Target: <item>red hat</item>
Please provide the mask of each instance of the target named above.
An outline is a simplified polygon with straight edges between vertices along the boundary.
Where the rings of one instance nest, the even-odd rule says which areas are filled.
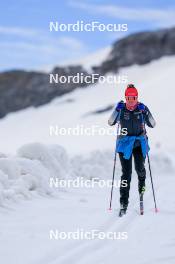
[[[138,92],[134,85],[133,84],[129,84],[126,89],[125,92],[125,96],[138,96]]]

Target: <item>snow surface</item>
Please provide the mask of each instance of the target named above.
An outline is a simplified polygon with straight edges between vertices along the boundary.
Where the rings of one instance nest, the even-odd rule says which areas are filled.
[[[89,71],[91,71],[91,67],[95,66],[99,66],[102,62],[106,60],[111,51],[111,46],[110,46],[103,48],[100,50],[90,54],[87,56],[86,56],[82,59],[80,59],[71,63],[73,63],[73,65],[77,64],[81,65],[86,69]]]
[[[150,155],[159,213],[155,214],[147,162],[147,190],[144,197],[145,205],[145,216],[139,216],[138,205],[137,178],[135,173],[133,173],[128,213],[122,220],[117,217],[119,205],[119,190],[114,188],[113,211],[108,211],[110,188],[72,188],[50,188],[49,183],[50,178],[59,179],[75,179],[80,176],[86,179],[97,178],[107,180],[111,179],[113,162],[115,135],[109,136],[49,136],[49,125],[58,125],[64,127],[74,127],[78,124],[87,127],[94,125],[107,128],[107,121],[110,111],[99,114],[93,114],[93,112],[115,103],[123,97],[125,84],[115,85],[99,84],[83,89],[79,89],[39,108],[31,108],[10,114],[0,121],[0,134],[1,140],[0,169],[0,259],[2,264],[66,264],[70,263],[79,264],[95,264],[120,263],[153,264],[157,263],[170,264],[175,264],[175,256],[174,252],[175,240],[174,226],[175,210],[174,188],[175,182],[174,174],[175,170],[174,156],[175,150],[175,144],[172,138],[174,129],[173,119],[175,114],[173,105],[174,91],[171,81],[175,64],[175,57],[166,57],[144,66],[134,66],[122,69],[119,74],[128,75],[128,82],[134,82],[140,91],[140,101],[144,101],[149,107],[157,121],[157,128],[147,130],[150,138],[151,151]],[[88,231],[94,229],[106,232],[110,231],[127,232],[128,236],[127,240],[54,240],[50,240],[49,232],[56,229],[63,231],[75,231],[80,228]],[[116,179],[120,179],[121,169],[117,158]]]
[[[157,158],[153,157],[152,160],[154,175],[154,180],[159,209],[159,213],[155,213],[153,201],[150,180],[148,176],[147,181],[147,191],[145,195],[145,215],[140,217],[138,209],[138,193],[135,191],[137,187],[137,178],[134,173],[131,187],[130,204],[127,215],[121,219],[117,218],[119,204],[118,199],[118,189],[114,189],[113,208],[112,212],[108,210],[110,188],[100,188],[96,185],[95,188],[82,188],[48,189],[48,180],[50,176],[62,178],[65,172],[62,171],[63,167],[71,174],[72,171],[81,171],[81,176],[87,177],[97,176],[91,173],[94,167],[96,173],[103,172],[99,176],[109,178],[109,172],[111,172],[111,153],[92,153],[87,157],[80,160],[77,169],[75,160],[69,159],[64,150],[58,146],[45,146],[37,144],[23,146],[18,152],[19,157],[11,158],[7,157],[2,159],[0,166],[0,178],[2,183],[0,212],[1,216],[0,223],[1,227],[0,238],[1,245],[0,250],[1,262],[5,264],[10,264],[14,263],[23,264],[60,264],[75,263],[88,264],[93,263],[102,264],[113,263],[117,262],[127,264],[128,262],[137,264],[156,263],[166,263],[173,264],[175,260],[174,249],[175,242],[174,223],[175,208],[174,193],[174,176],[172,172],[174,169],[173,163],[164,156]],[[50,230],[57,230],[61,232],[77,231],[79,229],[86,231],[97,230],[101,232],[127,232],[127,240],[102,240],[98,239],[90,240],[62,240],[50,239]],[[117,165],[117,169],[116,178],[119,174],[119,169]],[[162,165],[160,170],[157,170],[158,165]],[[55,157],[59,159],[55,163]],[[108,165],[108,169],[102,170]],[[58,173],[55,173],[58,168]]]
[[[108,46],[106,47],[94,52],[92,52],[84,56],[79,58],[76,60],[67,60],[62,63],[59,62],[59,66],[65,67],[68,65],[80,65],[89,72],[93,71],[92,70],[92,66],[99,66],[102,62],[106,60],[106,59],[110,53],[111,49],[111,46]],[[43,67],[39,70],[46,72],[51,72],[55,66],[56,65],[48,65]]]
[[[6,138],[1,143],[1,152],[15,154],[17,149],[27,143],[40,142],[44,144],[59,144],[66,148],[69,154],[84,154],[94,150],[113,149],[115,136],[98,136],[97,133],[93,136],[74,136],[50,135],[50,126],[55,126],[67,128],[74,128],[78,126],[91,127],[95,126],[107,129],[109,128],[107,123],[111,110],[102,114],[91,114],[91,112],[104,108],[115,103],[123,98],[124,91],[126,84],[120,84],[116,85],[110,84],[98,84],[87,88],[77,90],[71,93],[61,97],[44,106],[37,108],[29,108],[19,112],[10,114],[0,121],[0,138]],[[149,129],[150,141],[152,148],[168,149],[175,150],[175,144],[171,136],[174,130],[174,124],[175,108],[173,107],[175,94],[173,85],[171,79],[174,73],[175,61],[175,56],[171,57],[166,57],[143,66],[134,66],[122,69],[119,74],[128,78],[128,82],[134,82],[140,93],[140,101],[143,101],[150,109],[157,122],[156,129]]]

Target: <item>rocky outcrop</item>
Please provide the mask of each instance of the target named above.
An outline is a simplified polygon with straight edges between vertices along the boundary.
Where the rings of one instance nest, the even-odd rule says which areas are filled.
[[[153,60],[158,59],[164,56],[175,55],[175,27],[170,29],[166,29],[152,32],[145,32],[133,34],[118,41],[114,43],[113,47],[108,59],[101,64],[99,68],[100,73],[115,72],[122,67],[129,66],[135,64],[142,65],[150,62]]]
[[[0,74],[0,118],[4,117],[7,113],[16,111],[32,106],[37,107],[41,105],[45,104],[49,102],[56,97],[72,91],[78,87],[84,87],[88,84],[82,82],[78,84],[70,83],[50,83],[50,75],[45,73],[36,72],[18,71],[11,71],[5,72]],[[74,76],[81,71],[85,75],[83,76],[89,75],[81,66],[72,66],[68,67],[56,67],[52,73],[66,76],[70,76],[70,75]]]
[[[8,72],[4,72],[0,74],[0,118],[4,117],[7,113],[12,112],[26,108],[30,106],[38,107],[49,102],[56,97],[72,91],[78,87],[87,87],[87,82],[75,83],[49,83],[49,74],[38,72],[16,71],[10,71]],[[145,32],[133,34],[118,41],[113,44],[112,50],[107,59],[100,65],[92,68],[92,72],[101,74],[103,75],[109,72],[117,72],[119,68],[135,64],[142,65],[165,56],[175,55],[175,27],[170,29],[166,29],[153,32]],[[55,74],[67,76],[74,76],[78,73],[83,73],[83,77],[91,75],[80,66],[69,66],[67,67],[56,67],[52,73]]]

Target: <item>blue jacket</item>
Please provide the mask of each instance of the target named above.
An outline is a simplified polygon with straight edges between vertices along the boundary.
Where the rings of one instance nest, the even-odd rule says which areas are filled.
[[[147,138],[143,135],[139,136],[125,136],[121,138],[118,139],[116,143],[116,152],[118,153],[120,152],[124,154],[124,158],[126,159],[130,159],[134,146],[135,140],[140,140],[142,152],[144,159],[146,156],[146,155],[150,149],[149,147]]]

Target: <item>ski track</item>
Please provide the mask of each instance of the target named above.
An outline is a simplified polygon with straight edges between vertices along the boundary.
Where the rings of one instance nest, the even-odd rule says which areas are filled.
[[[115,243],[106,243],[106,240],[92,240],[90,241],[79,241],[72,249],[72,245],[65,247],[65,251],[59,257],[55,254],[51,253],[52,258],[49,263],[50,264],[67,264],[71,262],[76,258],[76,264],[87,264],[92,263],[93,257],[91,254],[89,257],[89,252],[95,253],[95,258],[99,257],[98,258],[98,262],[95,263],[103,264],[104,254],[105,251],[107,256],[115,250],[119,253],[124,245],[125,245],[125,241],[112,241]],[[135,208],[131,211],[128,210],[128,213],[120,219],[118,215],[114,209],[112,215],[110,215],[108,220],[102,225],[98,229],[106,232],[110,231],[121,232],[130,232],[134,226],[142,224],[142,218],[145,216],[140,216],[139,211],[139,198],[136,194],[130,202],[130,206],[129,208],[133,207]],[[145,205],[145,202],[148,208],[152,202],[153,205],[152,189],[149,189],[146,194],[146,199],[143,200]],[[48,264],[48,258],[45,262],[43,257],[43,263]],[[158,190],[160,186],[156,182],[156,186],[157,186],[156,190]],[[153,182],[157,178],[153,176]],[[150,181],[150,177],[148,174],[147,177]],[[153,211],[150,213],[155,214],[155,212]],[[133,204],[134,199],[136,202]],[[117,248],[115,247],[117,242]],[[103,251],[103,254],[100,253]],[[67,255],[64,253],[67,252]],[[148,213],[146,209],[146,213]],[[78,263],[77,261],[78,258]],[[54,259],[53,256],[54,255]]]
[[[88,223],[91,223],[90,228],[105,232],[111,231],[116,232],[128,232],[128,240],[102,240],[98,239],[92,240],[68,240],[62,243],[56,245],[55,242],[45,242],[46,250],[41,253],[38,257],[27,263],[32,264],[67,264],[71,263],[75,264],[88,264],[92,263],[101,264],[105,264],[117,258],[121,260],[126,248],[135,250],[138,244],[132,246],[132,236],[136,233],[139,237],[139,231],[146,230],[144,226],[148,227],[151,223],[153,221],[155,228],[158,221],[160,220],[154,220],[160,215],[156,213],[150,208],[154,206],[150,180],[150,176],[147,173],[147,190],[144,196],[145,213],[144,217],[139,215],[139,197],[138,192],[134,192],[137,179],[132,180],[131,187],[131,193],[130,202],[127,215],[120,218],[118,216],[118,210],[104,211],[105,208],[101,207],[101,201],[107,198],[108,190],[105,194],[99,190],[92,191],[86,190],[65,193],[57,207],[57,202],[54,201],[52,209],[52,200],[48,199],[49,203],[46,207],[50,207],[49,212],[52,217],[58,218],[58,225],[59,223],[59,213],[54,213],[57,208],[61,212],[64,208],[62,217],[70,217],[71,222],[71,215],[69,211],[72,206],[71,212],[74,212],[79,204],[80,206],[77,212],[77,217],[81,216],[81,212],[86,212],[85,216],[87,219]],[[159,248],[165,251],[167,257],[159,258],[158,252],[153,259],[153,255],[151,259],[151,264],[156,263],[166,264],[165,258],[169,264],[174,264],[174,257],[172,253],[172,249],[175,245],[175,236],[172,240],[168,242],[167,239],[158,244]],[[174,177],[168,177],[168,173],[165,178],[163,174],[159,181],[157,175],[153,175],[153,179],[156,189],[156,197],[159,202],[159,189],[165,194],[167,190],[166,181],[172,181]],[[170,220],[170,228],[172,223],[171,221],[174,215],[174,211],[165,207],[162,211],[162,215],[166,220],[165,215],[169,214]],[[97,219],[101,219],[100,213],[104,218],[99,225],[94,217],[95,225],[93,222],[93,212],[97,212]],[[86,206],[78,203],[83,196],[90,201]],[[11,211],[16,213],[12,206],[5,208],[1,208],[3,213]],[[136,259],[135,264],[146,264],[150,263],[149,261]],[[41,227],[44,232],[45,226],[48,230],[51,224],[44,223]],[[44,206],[45,200],[41,205],[41,209],[40,214],[43,214],[42,209]],[[115,190],[116,196],[119,198],[118,190]],[[72,205],[67,207],[71,198]],[[170,199],[166,197],[165,202],[167,203]],[[150,233],[154,241],[155,239],[152,233]],[[173,185],[169,185],[172,187],[169,191],[173,190]],[[133,258],[132,252],[130,252],[132,260]],[[59,229],[62,225],[62,222],[60,222]],[[165,201],[162,198],[161,204]],[[82,221],[78,220],[77,225]],[[75,226],[75,216],[73,224]],[[160,229],[160,224],[158,227],[158,232]],[[39,237],[43,233],[38,233]],[[34,207],[34,213],[37,208]],[[35,225],[38,226],[38,220]],[[116,199],[114,199],[113,204],[115,203]],[[60,207],[61,203],[64,207]],[[51,226],[57,222],[53,222]],[[163,184],[164,189],[161,189]],[[95,203],[91,204],[93,200]],[[128,262],[123,261],[124,264]],[[32,204],[30,201],[29,206]],[[165,232],[166,228],[162,231]],[[169,231],[169,226],[167,230]]]
[[[65,264],[69,263],[73,260],[71,259],[76,259],[76,263],[82,263],[85,260],[83,263],[91,263],[93,257],[92,256],[88,257],[88,252],[91,251],[93,252],[96,251],[97,255],[101,256],[101,250],[103,250],[108,251],[110,247],[111,248],[111,244],[113,245],[113,249],[111,249],[117,251],[116,250],[116,243],[118,243],[118,250],[117,248],[118,252],[122,246],[125,242],[120,240],[112,244],[112,243],[107,244],[105,240],[93,240],[89,241],[79,241],[72,249],[72,245],[65,247],[65,252],[68,252],[66,256],[65,257],[65,253],[64,253],[58,257],[56,254],[53,260],[53,257],[55,250],[49,255],[52,256],[52,261],[51,258],[49,264]],[[139,211],[139,197],[137,199],[137,195],[132,199],[131,203],[134,208],[134,210],[130,212],[129,209],[127,215],[120,219],[118,216],[118,211],[113,210],[112,216],[112,218],[110,214],[108,221],[106,221],[103,225],[96,229],[101,230],[105,232],[111,231],[116,232],[121,232],[124,230],[125,232],[129,232],[135,222],[136,221],[140,221],[140,218],[145,216],[140,216]],[[149,191],[148,193],[149,195],[147,199],[147,205],[149,205],[151,200],[152,200],[152,193]],[[42,263],[47,264],[48,264],[48,257],[46,261],[42,260]],[[138,200],[138,201],[136,201],[133,205],[133,200]],[[137,213],[135,212],[137,207]],[[78,259],[80,260],[77,262],[77,258]],[[98,254],[98,250],[100,251]],[[98,262],[101,263],[103,262]]]

